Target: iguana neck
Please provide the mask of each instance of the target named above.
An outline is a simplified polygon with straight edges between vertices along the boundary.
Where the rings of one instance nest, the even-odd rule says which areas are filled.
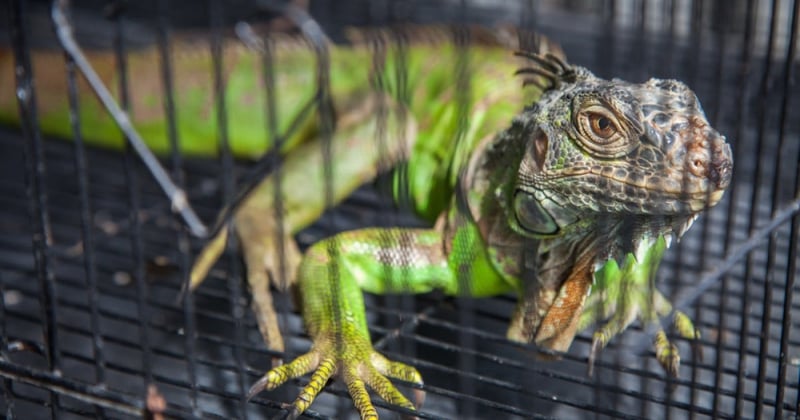
[[[464,203],[463,210],[469,213],[469,218],[477,225],[486,246],[492,256],[492,260],[499,272],[505,276],[520,278],[523,270],[525,253],[535,252],[539,242],[534,238],[526,237],[512,230],[507,221],[510,214],[508,197],[512,192],[514,181],[524,148],[521,124],[515,119],[510,128],[491,137],[484,138],[475,149],[460,180],[458,193]]]
[[[593,265],[598,248],[592,230],[576,230],[584,235],[563,235],[551,238],[539,238],[524,234],[512,228],[510,221],[514,216],[512,202],[517,174],[525,149],[525,131],[521,120],[515,119],[510,128],[491,138],[485,139],[476,150],[462,180],[460,193],[467,198],[467,210],[478,227],[495,268],[506,278],[515,280],[520,297],[517,308],[512,318],[508,333],[510,339],[522,342],[532,342],[562,351],[571,343],[577,323],[570,319],[562,323],[551,323],[547,325],[564,325],[559,331],[554,332],[540,327],[548,313],[566,317],[579,315],[581,310],[571,310],[568,305],[573,302],[580,307],[586,295],[585,290],[592,281]],[[559,291],[565,283],[583,285],[583,291],[575,292],[581,299],[564,301],[568,304],[549,312],[558,298]]]

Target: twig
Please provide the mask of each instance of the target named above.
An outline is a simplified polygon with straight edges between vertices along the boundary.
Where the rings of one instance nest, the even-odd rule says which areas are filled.
[[[120,129],[171,202],[172,211],[180,214],[192,234],[197,237],[203,238],[207,236],[208,230],[193,210],[188,201],[185,191],[176,185],[133,126],[128,115],[118,104],[86,58],[73,36],[73,30],[65,12],[68,5],[68,0],[58,0],[53,2],[52,17],[55,27],[57,36],[65,51],[73,60]]]

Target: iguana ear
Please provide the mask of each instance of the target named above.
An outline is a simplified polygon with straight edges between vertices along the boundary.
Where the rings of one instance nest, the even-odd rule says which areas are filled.
[[[541,205],[535,197],[523,191],[517,191],[513,199],[513,211],[517,222],[520,227],[530,234],[547,236],[557,234],[560,228],[551,214],[545,209]]]

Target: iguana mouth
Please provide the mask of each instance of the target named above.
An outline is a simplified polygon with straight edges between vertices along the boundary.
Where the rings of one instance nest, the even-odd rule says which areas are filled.
[[[693,212],[716,205],[722,197],[731,180],[732,174],[732,160],[730,148],[723,136],[697,122],[698,128],[694,130],[694,137],[681,145],[673,148],[667,155],[667,169],[660,171],[662,175],[655,175],[646,170],[640,171],[619,167],[590,168],[589,172],[594,176],[637,189],[648,194],[641,198],[650,199],[655,193],[660,200],[671,199],[686,204]],[[631,191],[629,196],[638,197],[637,191]]]
[[[637,180],[630,177],[622,178],[607,175],[594,171],[588,171],[593,175],[650,192],[658,193],[675,197],[683,200],[687,202],[701,201],[711,206],[715,205],[723,196],[725,188],[709,190],[709,183],[704,180],[688,180],[688,182],[683,182],[670,179],[659,178],[656,185],[652,178]]]
[[[583,181],[577,181],[587,186],[592,185],[598,188],[594,192],[603,192],[597,190],[608,190],[596,179],[601,178],[617,185],[628,186],[645,193],[648,200],[675,200],[687,205],[691,211],[698,211],[715,205],[721,200],[729,181],[724,179],[720,186],[708,180],[694,177],[684,180],[682,175],[675,179],[675,177],[667,177],[632,175],[626,171],[623,176],[614,173],[614,168],[607,167],[602,169],[580,167],[565,169],[556,174],[547,174],[545,183],[558,180],[585,177]],[[542,179],[537,180],[527,180],[527,184],[532,186],[542,184]],[[630,201],[636,201],[637,196],[633,193],[628,194]],[[531,194],[527,189],[522,189],[524,193]],[[521,180],[526,181],[522,176]]]

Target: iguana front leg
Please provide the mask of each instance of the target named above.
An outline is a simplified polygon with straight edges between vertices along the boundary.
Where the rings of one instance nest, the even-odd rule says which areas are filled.
[[[250,389],[251,396],[265,389],[272,390],[289,380],[313,371],[310,383],[305,387],[293,405],[293,414],[299,414],[308,407],[329,378],[339,376],[345,383],[362,418],[375,418],[375,410],[366,391],[368,386],[387,402],[411,409],[413,405],[386,379],[393,378],[419,384],[423,381],[415,368],[386,359],[372,348],[365,317],[362,290],[376,294],[424,293],[437,289],[449,295],[489,296],[510,291],[515,285],[491,268],[490,257],[481,239],[476,224],[464,223],[448,232],[439,225],[433,229],[372,228],[346,232],[314,244],[304,256],[298,271],[298,285],[302,300],[304,320],[313,341],[311,350],[288,364],[272,369]],[[472,275],[462,279],[463,268],[469,264]]]
[[[388,360],[373,349],[366,321],[362,290],[374,293],[424,293],[437,288],[451,290],[455,281],[443,251],[441,234],[435,230],[415,229],[381,229],[373,228],[346,232],[316,243],[306,252],[298,271],[298,283],[305,323],[313,342],[311,350],[288,364],[272,369],[253,385],[248,395],[252,396],[263,390],[273,390],[287,381],[313,371],[311,379],[294,402],[292,411],[297,416],[310,405],[327,381],[334,376],[340,377],[345,383],[362,418],[378,417],[365,388],[369,387],[389,403],[411,409],[415,406],[395,388],[387,378],[394,378],[421,384],[421,377],[415,368]]]
[[[663,236],[651,241],[643,241],[640,251],[633,254],[628,254],[620,266],[614,259],[607,262],[595,273],[595,283],[593,292],[588,300],[585,311],[581,316],[579,330],[587,328],[601,320],[605,320],[593,334],[592,348],[589,359],[590,373],[597,355],[614,337],[623,331],[634,321],[639,320],[643,326],[651,328],[655,333],[653,344],[657,359],[664,369],[672,376],[677,376],[680,360],[680,356],[676,345],[669,340],[660,320],[672,312],[672,305],[654,285],[655,276],[662,256],[667,247],[667,242]],[[691,340],[699,339],[699,335],[690,318],[681,311],[677,311],[672,322],[681,337]]]
[[[357,102],[336,104],[338,112],[337,129],[332,140],[333,179],[329,184],[332,188],[334,203],[325,203],[325,180],[323,148],[319,141],[308,141],[286,157],[281,170],[283,213],[280,218],[275,217],[275,180],[272,176],[265,178],[234,212],[234,228],[242,247],[247,270],[247,278],[253,297],[253,306],[260,330],[268,347],[277,351],[283,351],[284,347],[270,293],[270,284],[283,291],[293,284],[300,260],[300,253],[292,235],[317,219],[323,212],[326,204],[336,204],[362,184],[406,157],[415,137],[416,125],[412,119],[401,120],[400,105],[384,95],[372,94]],[[195,261],[190,277],[190,290],[197,288],[224,250],[229,233],[224,228],[208,242]],[[379,147],[375,137],[380,126],[385,130],[385,145]],[[315,124],[309,124],[302,130],[312,136],[317,132]],[[378,121],[377,107],[385,107],[385,121]],[[278,223],[284,223],[281,230]]]

